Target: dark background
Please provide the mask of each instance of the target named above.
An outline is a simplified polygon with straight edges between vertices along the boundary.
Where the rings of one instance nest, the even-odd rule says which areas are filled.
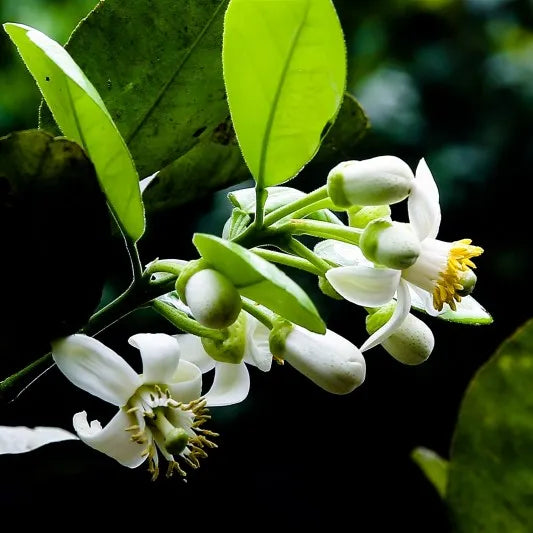
[[[78,512],[87,517],[108,513],[125,522],[148,519],[156,525],[179,528],[223,526],[252,529],[262,525],[277,527],[339,526],[359,531],[449,532],[450,528],[445,507],[408,455],[415,446],[424,445],[447,457],[462,396],[472,376],[508,335],[530,316],[532,251],[530,244],[530,203],[527,191],[533,165],[533,138],[530,134],[533,110],[533,13],[529,1],[478,0],[335,1],[346,36],[349,65],[348,89],[361,101],[373,126],[352,157],[359,159],[385,154],[401,156],[414,168],[421,157],[425,157],[439,185],[443,215],[440,237],[446,241],[468,237],[486,250],[478,262],[478,283],[475,296],[495,318],[493,326],[469,327],[431,320],[437,346],[429,360],[419,367],[403,367],[379,347],[367,353],[367,381],[349,397],[331,397],[287,366],[275,366],[268,376],[252,368],[252,392],[244,404],[214,410],[212,428],[220,432],[219,446],[185,484],[178,479],[151,481],[143,467],[130,471],[78,442],[53,445],[27,455],[0,457],[0,510],[37,508],[41,523],[55,522]],[[114,411],[72,386],[53,369],[14,403],[0,410],[0,424],[55,425],[70,428],[72,413],[86,409],[90,417],[106,421]],[[148,218],[148,232],[140,247],[145,262],[156,256],[192,258],[191,231],[220,232],[227,212],[224,191],[171,215]],[[6,38],[0,35],[0,135],[35,126],[39,96],[32,80]],[[95,1],[0,0],[0,20],[31,24],[62,42]],[[314,289],[315,280],[303,275],[297,280],[309,290],[331,328],[359,345],[364,339],[363,316],[350,303],[329,301]],[[168,326],[144,311],[110,329],[100,338],[133,362],[136,352],[127,346],[126,337],[141,330],[173,332]],[[127,282],[128,264],[123,254],[117,251],[105,297]],[[307,191],[324,182],[325,175],[293,182]],[[35,286],[35,313],[43,313]],[[32,335],[30,322],[20,335]]]

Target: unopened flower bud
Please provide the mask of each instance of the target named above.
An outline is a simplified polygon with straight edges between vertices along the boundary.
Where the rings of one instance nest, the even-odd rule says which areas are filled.
[[[379,218],[390,220],[391,210],[389,205],[379,205],[377,206],[353,206],[346,211],[348,212],[349,226],[363,229],[372,221]]]
[[[353,205],[390,205],[401,201],[409,195],[414,181],[414,176],[409,166],[399,158],[392,156],[381,156],[361,161],[350,161],[342,162],[331,170],[327,180],[329,196],[338,207],[349,207]]]
[[[381,343],[384,349],[399,362],[409,365],[417,365],[423,363],[430,355],[434,347],[435,340],[431,329],[421,320],[409,313],[404,321],[399,328],[395,329],[392,334]],[[377,310],[373,310],[366,320],[366,328],[369,334],[372,334],[384,325],[391,317],[396,304],[392,303]]]
[[[316,384],[328,392],[340,395],[350,393],[365,380],[366,364],[363,356],[358,348],[347,340],[330,330],[327,330],[325,335],[316,334],[298,326],[275,328],[271,332],[270,342],[271,350],[274,355],[283,359]]]
[[[210,268],[206,268],[194,273],[187,279],[183,289],[184,301],[188,306],[194,318],[200,323],[208,327],[220,329],[231,325],[237,318],[241,310],[242,302],[239,293],[229,279],[219,272]]]
[[[410,225],[404,223],[394,222],[384,219],[378,219],[371,222],[362,233],[359,245],[361,250],[367,259],[376,263],[390,268],[402,270],[407,268],[413,265],[419,257],[421,250],[420,241]]]

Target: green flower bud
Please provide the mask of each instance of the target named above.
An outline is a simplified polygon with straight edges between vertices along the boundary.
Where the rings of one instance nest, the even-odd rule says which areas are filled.
[[[384,219],[376,219],[367,225],[361,236],[359,246],[366,258],[375,263],[395,269],[402,270],[407,268],[413,265],[419,257],[421,250],[420,242],[417,236],[409,224],[394,222]]]
[[[378,206],[353,206],[346,211],[348,212],[349,226],[363,229],[371,222],[376,219],[381,218],[388,220],[390,220],[391,210],[388,205],[380,205]]]
[[[228,278],[216,270],[209,268],[205,268],[191,275],[184,286],[184,300],[189,307],[194,318],[200,323],[205,326],[218,329],[228,327],[237,319],[242,307],[242,302],[238,291]]]
[[[340,207],[349,207],[353,205],[390,205],[401,201],[408,196],[413,185],[414,177],[413,173],[407,164],[397,157],[391,156],[381,156],[361,161],[350,161],[342,162],[331,170],[327,178],[328,193],[333,202]]]

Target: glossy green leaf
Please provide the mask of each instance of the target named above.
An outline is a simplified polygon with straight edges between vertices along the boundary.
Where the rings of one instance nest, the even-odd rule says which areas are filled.
[[[447,497],[454,519],[457,531],[467,533],[475,532],[496,533],[531,533],[533,520],[533,321],[529,321],[499,347],[495,354],[480,370],[471,382],[462,403],[452,444]]]
[[[448,321],[453,322],[471,325],[487,325],[493,323],[493,318],[471,295],[463,297],[457,307],[457,311],[448,310],[438,314],[436,318]],[[425,308],[413,292],[412,294],[412,306],[416,309],[423,312]]]
[[[97,91],[63,47],[40,32],[27,26],[9,23],[3,26],[16,45],[26,65],[35,79],[56,120],[64,135],[80,144],[86,150],[94,165],[100,184],[119,223],[127,234],[134,240],[138,239],[144,231],[144,210],[140,195],[137,172],[126,145],[117,129]]]
[[[325,333],[326,327],[314,305],[308,296],[294,281],[272,264],[239,245],[208,234],[194,234],[193,242],[203,258],[231,280],[241,295],[249,298],[267,307],[281,316],[297,324],[317,333]]]
[[[334,6],[330,0],[231,0],[225,18],[223,49],[224,78],[234,127],[246,162],[259,186],[277,185],[295,176],[317,151],[324,135],[332,125],[343,98],[346,74],[345,46],[341,27]]]
[[[433,485],[441,497],[441,498],[445,498],[449,467],[449,462],[441,457],[432,450],[422,447],[418,447],[412,451],[411,456],[413,460],[420,468],[428,479]]]
[[[93,165],[79,145],[64,138],[54,138],[43,131],[29,130],[13,133],[0,139],[0,225],[3,229],[2,246],[3,259],[0,263],[0,279],[4,280],[2,291],[3,302],[7,307],[2,319],[2,334],[0,340],[0,357],[18,356],[25,351],[23,346],[44,341],[43,352],[49,350],[48,341],[75,332],[86,323],[99,302],[106,275],[106,261],[109,255],[110,233],[110,216],[105,197],[100,189]]]
[[[78,26],[69,39],[66,48],[99,91],[111,115],[127,143],[141,177],[146,177],[179,159],[199,142],[207,144],[217,126],[225,122],[229,115],[222,75],[221,55],[223,15],[229,0],[107,0],[100,3]],[[179,163],[175,178],[182,181],[184,190],[197,180],[196,175],[180,174],[189,167]],[[41,127],[50,128],[50,120],[43,112]],[[201,158],[193,156],[196,163],[201,163]]]

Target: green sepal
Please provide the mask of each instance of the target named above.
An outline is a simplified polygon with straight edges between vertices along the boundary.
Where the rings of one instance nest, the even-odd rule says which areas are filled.
[[[176,280],[175,287],[176,292],[183,303],[187,305],[185,294],[185,288],[189,279],[196,273],[204,269],[210,267],[208,263],[202,259],[190,261],[183,269]]]
[[[226,276],[235,286],[241,295],[263,305],[288,320],[317,333],[322,333],[326,332],[326,327],[311,299],[293,280],[272,264],[237,244],[208,234],[197,233],[193,237],[193,242],[201,255],[211,266]]]
[[[215,340],[203,337],[202,342],[203,347],[210,357],[217,361],[227,363],[237,364],[241,362],[244,356],[246,344],[246,314],[241,312],[239,316],[235,322],[224,331],[228,334],[224,340]]]
[[[277,318],[273,323],[273,327],[270,333],[269,340],[269,345],[270,351],[276,358],[283,359],[285,351],[285,342],[288,336],[295,326],[290,322],[281,318]]]

